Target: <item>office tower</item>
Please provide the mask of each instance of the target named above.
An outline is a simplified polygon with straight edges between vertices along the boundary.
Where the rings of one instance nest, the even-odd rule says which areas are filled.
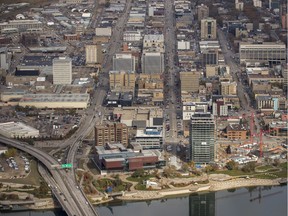
[[[164,57],[163,53],[159,52],[143,52],[142,57],[142,73],[149,74],[163,73],[164,71]]]
[[[115,124],[108,123],[110,124],[102,125],[97,125],[95,128],[95,145],[98,146],[102,146],[106,144],[107,143],[119,142],[126,146],[128,145],[128,129],[126,125],[121,123],[113,123]]]
[[[197,7],[197,15],[199,23],[202,19],[205,19],[209,17],[209,7],[205,6],[207,5],[202,4],[198,6]]]
[[[190,135],[189,139],[190,155],[190,160],[195,162],[196,163],[208,163],[212,161],[214,161],[215,149],[215,144],[214,146],[215,138],[215,121],[213,115],[209,113],[200,112],[193,115],[192,114],[189,135]]]
[[[70,58],[66,57],[58,57],[60,58],[53,59],[53,84],[60,85],[71,84],[72,80],[72,61]]]
[[[240,43],[239,51],[240,55],[240,63],[256,63],[277,64],[286,62],[286,45],[283,43],[273,42],[253,43],[244,42]]]
[[[181,91],[192,92],[198,92],[199,90],[200,72],[192,71],[188,71],[190,72],[180,72],[180,73]]]
[[[215,19],[209,17],[205,19],[202,19],[201,22],[201,39],[217,39],[217,31],[216,33],[217,28],[217,24]]]
[[[113,70],[116,71],[121,71],[130,72],[135,71],[135,57],[130,54],[115,54],[113,57]]]
[[[134,72],[116,71],[110,71],[109,74],[109,78],[110,90],[127,90],[134,91],[136,78]]]
[[[103,57],[102,50],[100,46],[101,45],[87,45],[85,46],[86,60],[86,65],[100,64],[102,63]]]

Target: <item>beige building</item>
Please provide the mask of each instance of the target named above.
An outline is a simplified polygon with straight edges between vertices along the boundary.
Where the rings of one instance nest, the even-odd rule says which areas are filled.
[[[181,91],[192,92],[198,92],[199,88],[200,74],[200,72],[192,71],[188,72],[180,72],[181,90]]]
[[[243,42],[241,43],[240,44],[239,50],[240,58],[240,63],[271,63],[282,63],[286,61],[286,45],[283,43],[274,42],[252,43],[247,42]]]
[[[197,8],[197,15],[199,23],[202,19],[205,19],[209,17],[209,7],[205,5],[201,4],[202,5],[198,5]]]
[[[109,76],[110,90],[134,90],[135,86],[136,77],[134,72],[116,71],[110,71],[109,74]]]
[[[232,82],[228,81],[230,82],[221,82],[221,95],[237,95],[237,84],[236,82]]]
[[[113,123],[115,124],[109,123],[111,124],[101,125],[97,125],[95,128],[95,145],[98,146],[102,146],[106,144],[107,143],[119,142],[125,146],[127,147],[128,145],[128,129],[127,125],[120,123]]]
[[[102,50],[100,46],[101,45],[87,45],[85,46],[86,60],[86,65],[90,65],[101,64],[103,59]]]
[[[53,59],[53,84],[56,85],[62,85],[71,84],[72,80],[72,61],[70,58],[66,57],[61,57]]]
[[[216,65],[206,65],[206,76],[207,78],[212,77],[218,75],[218,66]]]
[[[217,39],[217,24],[215,19],[209,17],[205,19],[202,19],[201,22],[201,39]]]

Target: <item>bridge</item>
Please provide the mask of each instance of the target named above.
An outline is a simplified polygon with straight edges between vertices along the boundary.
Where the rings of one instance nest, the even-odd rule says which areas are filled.
[[[21,150],[28,153],[38,159],[43,165],[43,167],[39,168],[39,171],[43,176],[50,186],[53,193],[63,208],[69,216],[92,216],[94,215],[99,216],[99,215],[91,204],[89,206],[89,201],[81,190],[77,189],[75,184],[71,186],[71,180],[67,177],[67,173],[63,170],[58,170],[53,168],[52,165],[59,163],[51,156],[45,153],[38,149],[31,146],[26,143],[0,136],[0,142],[4,144],[8,145]]]

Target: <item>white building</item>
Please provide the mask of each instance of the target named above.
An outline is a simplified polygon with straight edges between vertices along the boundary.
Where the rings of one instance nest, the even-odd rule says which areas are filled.
[[[190,42],[188,41],[178,41],[177,44],[178,50],[190,50],[191,49],[190,44]]]
[[[57,59],[53,59],[53,84],[58,85],[62,85],[71,84],[72,80],[72,61],[70,58],[66,57],[60,57]]]
[[[16,137],[23,138],[38,137],[39,135],[39,130],[38,130],[23,123],[19,122],[8,122],[4,123],[0,123],[0,134],[6,137],[11,138],[18,138]]]
[[[195,112],[200,112],[198,111],[207,112],[208,110],[208,102],[183,102],[182,111],[183,120],[190,120],[193,114],[194,116]]]
[[[125,31],[123,34],[123,41],[127,42],[131,42],[140,41],[142,40],[142,35],[140,31]]]
[[[143,149],[157,149],[162,148],[163,140],[163,132],[162,127],[147,127],[143,130],[137,130],[136,136],[135,137],[135,141],[131,141],[131,143],[136,143],[141,145]]]

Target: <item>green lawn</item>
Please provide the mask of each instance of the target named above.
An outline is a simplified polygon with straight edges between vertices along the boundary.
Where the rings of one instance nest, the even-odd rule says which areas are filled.
[[[262,171],[267,170],[273,168],[273,166],[271,165],[266,165],[262,166],[256,167],[256,170],[261,170]]]

